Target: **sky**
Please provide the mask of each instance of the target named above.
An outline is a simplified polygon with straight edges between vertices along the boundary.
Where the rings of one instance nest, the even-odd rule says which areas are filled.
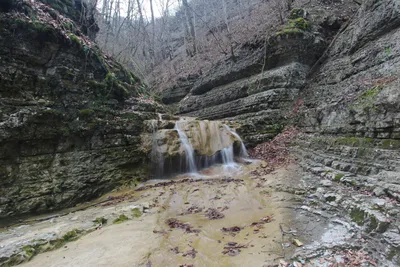
[[[174,13],[174,9],[175,11],[179,5],[178,0],[153,0],[154,9],[154,13],[155,17],[162,17],[162,11],[164,6],[164,9],[168,1],[169,3],[169,9],[172,15]],[[150,0],[139,0],[142,4],[142,5],[144,16],[146,16],[149,21],[151,17]],[[121,13],[122,15],[126,14],[127,9],[128,5],[128,0],[121,0],[122,10],[121,8]],[[101,8],[102,2],[104,1],[100,0],[98,2],[99,7]]]
[[[154,9],[154,13],[155,17],[161,17],[162,15],[162,10],[163,10],[162,6],[164,6],[164,9],[167,2],[167,0],[153,0]],[[143,2],[143,8],[146,15],[149,19],[151,16],[150,5],[150,1],[148,0],[142,0]],[[176,0],[169,0],[170,9],[170,13],[171,12],[178,7],[178,1]]]

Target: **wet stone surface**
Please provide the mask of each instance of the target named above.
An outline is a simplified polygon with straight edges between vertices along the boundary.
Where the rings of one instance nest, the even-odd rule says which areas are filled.
[[[300,167],[293,165],[273,171],[265,172],[265,162],[254,162],[248,165],[239,166],[227,176],[223,167],[214,167],[205,171],[206,175],[195,177],[182,176],[166,181],[150,181],[136,189],[130,189],[105,196],[88,208],[67,213],[62,216],[52,216],[45,218],[33,218],[27,223],[22,223],[0,230],[1,267],[21,263],[26,266],[223,266],[395,266],[396,250],[391,250],[399,239],[399,233],[379,214],[377,209],[369,209],[367,204],[363,202],[363,196],[346,185],[338,184],[327,176],[302,172]],[[380,208],[393,205],[389,200],[372,198],[371,205]],[[321,184],[323,180],[331,180],[332,186],[328,187]],[[385,250],[393,254],[392,260],[388,260]],[[378,248],[375,252],[370,248]]]

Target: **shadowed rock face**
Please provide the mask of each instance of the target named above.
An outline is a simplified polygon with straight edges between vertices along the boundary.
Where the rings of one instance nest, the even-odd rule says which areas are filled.
[[[146,153],[141,150],[140,134],[143,128],[143,121],[154,117],[155,106],[141,104],[133,98],[128,104],[127,99],[136,95],[136,88],[140,85],[140,81],[116,62],[108,58],[76,28],[74,22],[50,8],[36,1],[35,3],[19,3],[12,12],[3,5],[0,15],[0,157],[0,217],[32,212],[42,212],[71,206],[93,198],[117,186],[125,181],[143,179],[146,169]],[[58,23],[70,24],[70,31],[61,32]],[[121,114],[124,107],[142,111]],[[37,17],[37,22],[29,22],[25,15]],[[55,22],[56,26],[44,22],[43,18]]]

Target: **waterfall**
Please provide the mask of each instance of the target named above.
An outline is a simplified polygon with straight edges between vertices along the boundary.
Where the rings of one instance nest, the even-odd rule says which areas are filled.
[[[178,133],[180,139],[184,147],[185,153],[186,164],[190,173],[194,173],[197,172],[197,169],[194,158],[194,150],[188,139],[187,135],[184,131],[180,129],[180,124],[182,124],[184,120],[180,119],[182,120],[177,121],[175,125],[175,129]]]
[[[154,173],[157,177],[161,177],[164,173],[164,157],[163,155],[158,148],[158,141],[157,137],[158,127],[158,121],[156,120],[152,120],[151,119],[150,124],[152,131],[152,141],[153,139],[152,146],[151,159],[153,166]]]
[[[241,144],[241,148],[239,156],[243,158],[248,158],[249,156],[246,148],[243,141],[239,135],[228,126],[229,125],[224,124],[224,125],[228,131],[238,139]]]
[[[193,118],[182,118],[178,121],[170,120],[162,120],[163,116],[159,114],[159,119],[150,121],[153,141],[152,148],[153,173],[156,178],[166,177],[182,173],[197,173],[200,169],[208,168],[216,164],[222,164],[225,170],[229,171],[237,169],[238,165],[235,160],[237,156],[244,158],[249,158],[243,141],[237,133],[228,126],[219,121],[197,120]]]

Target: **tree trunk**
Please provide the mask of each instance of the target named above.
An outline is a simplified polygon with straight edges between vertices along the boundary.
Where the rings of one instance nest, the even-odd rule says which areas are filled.
[[[227,32],[227,37],[229,42],[231,55],[231,58],[234,62],[236,58],[235,56],[233,47],[232,36],[229,25],[228,21],[227,6],[226,0],[221,0],[222,2],[224,15],[224,19]]]
[[[187,19],[187,24],[189,28],[189,39],[192,44],[193,50],[192,56],[194,56],[197,52],[196,39],[196,35],[193,18],[193,13],[192,13],[187,1],[188,0],[182,0],[183,6],[184,6],[186,21]]]
[[[149,0],[150,2],[151,17],[152,25],[152,40],[151,47],[152,67],[154,66],[155,62],[155,22],[153,6],[153,0]]]

